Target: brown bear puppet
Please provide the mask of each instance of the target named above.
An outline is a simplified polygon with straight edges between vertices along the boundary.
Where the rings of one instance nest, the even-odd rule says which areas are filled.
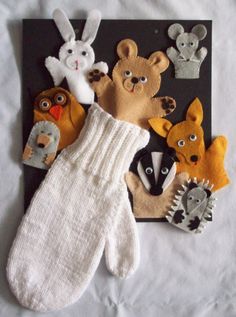
[[[112,79],[108,76],[96,69],[89,73],[88,79],[97,96],[99,105],[106,111],[111,114],[116,118],[122,120],[127,121],[140,126],[145,129],[149,129],[148,119],[155,117],[163,117],[173,112],[176,106],[175,100],[170,97],[160,97],[154,98],[155,94],[159,91],[161,82],[161,73],[165,71],[169,65],[169,61],[167,57],[163,52],[159,51],[152,53],[148,59],[138,56],[138,49],[136,43],[132,40],[127,39],[120,41],[117,47],[117,53],[120,59],[115,66],[112,73]]]

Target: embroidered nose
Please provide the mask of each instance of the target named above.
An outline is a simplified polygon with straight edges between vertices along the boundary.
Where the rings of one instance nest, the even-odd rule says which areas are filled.
[[[132,77],[131,81],[133,84],[137,84],[139,80],[138,79],[137,77]]]
[[[163,189],[160,187],[154,186],[152,187],[151,187],[150,191],[149,191],[151,195],[153,195],[157,196],[162,194],[163,193]]]
[[[191,161],[193,162],[197,162],[198,160],[198,156],[196,155],[192,155],[190,158]]]

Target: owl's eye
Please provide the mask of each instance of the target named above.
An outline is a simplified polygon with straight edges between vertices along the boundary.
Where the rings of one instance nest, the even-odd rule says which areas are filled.
[[[164,167],[161,169],[161,172],[163,175],[167,175],[169,171],[170,170],[166,167]]]
[[[124,75],[127,79],[128,78],[132,76],[132,72],[128,70],[127,69],[124,73]]]
[[[71,49],[69,49],[67,50],[68,54],[73,54],[73,50]]]
[[[84,51],[83,50],[81,54],[84,56],[88,56],[88,52]]]
[[[148,175],[153,173],[153,169],[151,167],[147,167],[145,170],[145,173],[148,174]]]
[[[177,143],[179,147],[184,147],[185,145],[185,141],[183,140],[179,140]]]
[[[147,77],[143,76],[139,78],[139,81],[144,84],[145,83],[147,82]]]
[[[66,103],[66,97],[63,93],[59,93],[55,95],[54,99],[56,103],[56,104],[63,105]]]
[[[191,134],[189,137],[190,141],[194,142],[195,141],[197,140],[197,136],[195,134]]]
[[[40,100],[39,104],[39,108],[43,111],[48,111],[50,109],[51,105],[51,101],[49,99],[45,98],[44,98]]]

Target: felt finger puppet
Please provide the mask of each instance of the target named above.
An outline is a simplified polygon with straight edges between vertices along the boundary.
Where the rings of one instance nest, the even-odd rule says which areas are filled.
[[[60,136],[61,134],[58,150],[62,149],[74,142],[78,136],[84,124],[85,116],[85,112],[82,106],[79,104],[74,96],[66,90],[60,87],[56,87],[44,91],[39,94],[36,98],[34,102],[34,122],[43,121],[50,121],[57,125],[60,130]]]
[[[186,172],[193,178],[196,177],[198,181],[204,179],[208,179],[210,183],[214,185],[213,191],[216,191],[225,186],[230,182],[224,167],[224,160],[227,147],[227,139],[223,136],[216,137],[208,149],[205,148],[204,136],[204,132],[201,126],[203,118],[203,112],[202,105],[199,99],[197,97],[191,104],[187,110],[186,119],[183,121],[174,125],[166,119],[160,118],[154,118],[149,121],[150,125],[156,133],[165,138],[169,147],[175,150],[179,162],[177,162],[177,173]]]
[[[163,117],[169,114],[175,110],[176,104],[175,100],[170,97],[163,97],[153,98],[159,90],[161,82],[161,74],[169,67],[169,61],[167,57],[163,52],[159,51],[152,53],[148,59],[143,57],[138,56],[138,49],[136,43],[132,40],[127,39],[120,41],[117,47],[117,53],[120,59],[112,70],[112,79],[107,75],[97,69],[90,72],[88,76],[90,83],[96,94],[100,105],[104,110],[112,114],[115,118],[136,124],[144,128],[148,129],[148,119],[155,117]]]
[[[174,65],[175,69],[175,78],[190,79],[195,79],[199,78],[200,70],[201,65],[205,58],[207,54],[207,48],[203,47],[198,50],[199,42],[205,38],[207,34],[207,30],[205,26],[201,24],[195,25],[192,29],[190,33],[185,32],[183,27],[181,24],[175,23],[170,26],[168,30],[168,34],[170,38],[176,41],[177,50],[173,47],[167,48],[167,55]]]
[[[177,190],[181,189],[181,185],[187,181],[188,177],[188,173],[181,173],[176,175],[171,183],[162,194],[158,195],[152,195],[146,188],[141,180],[137,175],[130,171],[125,175],[126,183],[132,195],[133,199],[133,213],[136,218],[162,218],[167,215],[171,205],[174,197]]]
[[[212,214],[214,210],[215,205],[214,204],[215,198],[212,192],[212,186],[209,185],[209,182],[200,181],[199,184],[195,178],[192,182],[191,178],[186,184],[183,184],[181,190],[178,190],[172,205],[171,209],[166,217],[169,222],[175,226],[187,232],[196,233],[201,233],[203,229],[209,221],[212,221]]]
[[[36,123],[33,127],[31,131],[26,145],[23,154],[23,164],[27,165],[41,169],[49,169],[54,160],[56,156],[58,146],[60,138],[60,131],[57,126],[53,123],[48,121],[41,121]]]
[[[101,108],[98,104],[94,103],[89,109],[83,129],[76,141],[61,152],[55,161],[46,177],[34,196],[19,228],[9,256],[7,267],[7,277],[12,291],[22,305],[32,310],[44,312],[58,310],[77,301],[86,289],[96,271],[104,251],[108,270],[117,277],[126,278],[133,274],[138,267],[140,255],[138,234],[134,216],[132,212],[124,176],[128,170],[136,152],[146,146],[149,141],[150,135],[148,131],[128,122],[115,119]]]
[[[133,196],[133,211],[136,218],[163,218],[167,213],[171,205],[172,200],[177,189],[188,179],[188,175],[185,173],[176,176],[176,164],[174,160],[175,152],[168,149],[165,153],[157,152],[149,152],[142,156],[137,165],[138,176],[131,172],[126,174],[126,182],[129,189]]]
[[[93,10],[89,12],[84,28],[81,40],[76,40],[75,32],[69,20],[64,12],[57,8],[53,13],[53,18],[60,33],[65,42],[59,50],[59,59],[50,56],[45,59],[45,65],[53,79],[55,86],[59,86],[65,77],[66,78],[70,91],[80,103],[87,104],[93,103],[94,99],[94,93],[89,84],[87,78],[87,72],[92,69],[96,68],[105,73],[108,71],[107,63],[101,62],[94,64],[95,58],[95,54],[91,45],[95,39],[101,19],[100,11],[96,10]]]

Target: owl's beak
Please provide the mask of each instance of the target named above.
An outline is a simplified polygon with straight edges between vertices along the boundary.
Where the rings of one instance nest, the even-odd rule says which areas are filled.
[[[49,112],[53,117],[56,121],[60,120],[61,116],[63,112],[63,107],[61,105],[57,105],[58,104],[54,105],[54,106],[50,108]]]

